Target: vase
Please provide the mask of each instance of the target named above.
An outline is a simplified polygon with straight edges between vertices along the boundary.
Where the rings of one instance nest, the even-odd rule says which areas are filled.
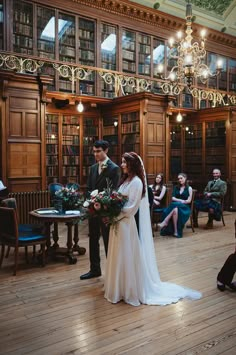
[[[53,202],[54,207],[61,215],[64,211],[63,204],[63,201],[59,199],[54,199]]]

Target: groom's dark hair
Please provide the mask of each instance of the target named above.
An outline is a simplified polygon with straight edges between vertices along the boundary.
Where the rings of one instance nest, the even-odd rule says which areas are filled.
[[[109,142],[105,140],[98,140],[94,142],[93,146],[97,148],[102,148],[104,151],[109,148]]]

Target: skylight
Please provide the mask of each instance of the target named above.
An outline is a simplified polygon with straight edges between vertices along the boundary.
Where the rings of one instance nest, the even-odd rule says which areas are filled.
[[[116,34],[111,34],[102,42],[101,47],[101,49],[104,50],[112,52],[116,47]]]
[[[41,34],[41,39],[50,39],[54,40],[55,38],[55,17],[53,16],[48,22]],[[63,35],[65,31],[72,23],[71,21],[63,20],[64,19],[59,19],[58,22],[58,34],[59,38]]]

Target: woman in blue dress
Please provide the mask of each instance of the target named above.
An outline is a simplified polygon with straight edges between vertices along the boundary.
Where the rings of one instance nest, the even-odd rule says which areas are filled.
[[[170,205],[163,211],[163,221],[158,225],[161,229],[161,235],[172,235],[181,239],[184,226],[190,216],[191,211],[190,206],[192,198],[192,188],[188,185],[187,180],[187,175],[183,173],[178,173],[178,185],[174,187],[172,195],[172,201]]]

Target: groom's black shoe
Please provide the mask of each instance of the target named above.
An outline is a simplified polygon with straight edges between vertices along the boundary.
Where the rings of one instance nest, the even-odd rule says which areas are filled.
[[[89,279],[101,276],[101,272],[95,272],[89,271],[89,272],[84,274],[80,276],[80,279],[83,280]]]

